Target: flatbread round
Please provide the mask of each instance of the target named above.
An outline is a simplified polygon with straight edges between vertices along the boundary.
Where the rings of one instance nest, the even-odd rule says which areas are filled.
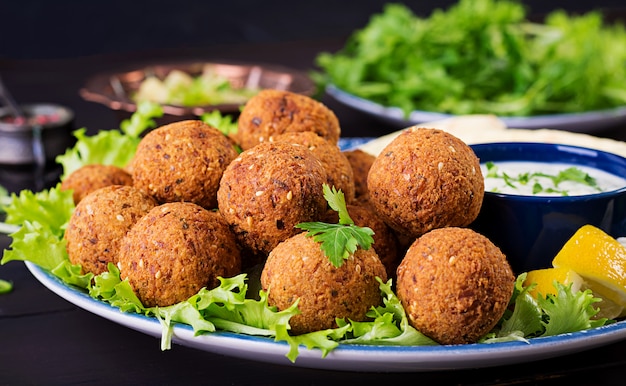
[[[449,132],[469,144],[501,142],[533,142],[554,143],[591,148],[609,152],[626,157],[626,142],[605,138],[596,137],[591,135],[560,130],[542,129],[535,130],[507,128],[505,124],[494,115],[466,115],[436,121],[418,124],[416,127],[434,128]],[[361,150],[377,156],[385,147],[406,128],[375,139],[360,146]]]

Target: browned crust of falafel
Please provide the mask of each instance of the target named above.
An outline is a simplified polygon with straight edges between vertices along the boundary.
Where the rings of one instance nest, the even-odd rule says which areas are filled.
[[[217,208],[216,194],[223,171],[238,154],[231,141],[217,129],[197,120],[186,120],[162,126],[148,133],[140,142],[131,166],[134,185],[153,197],[160,203],[185,201],[195,203],[207,209]]]
[[[308,96],[287,91],[281,90],[266,89],[261,91],[247,102],[242,110],[238,120],[238,130],[235,136],[237,142],[243,150],[249,149],[262,142],[269,141],[271,137],[288,132],[312,131],[334,144],[338,143],[340,132],[339,122],[334,112],[320,102]]]
[[[347,158],[336,144],[333,144],[311,131],[305,132],[289,132],[276,136],[271,139],[272,142],[286,142],[304,145],[320,160],[326,171],[328,176],[327,181],[328,185],[342,191],[347,202],[353,202],[355,195],[354,175],[350,164]]]
[[[327,178],[326,173],[321,163],[305,146],[286,143],[274,143],[266,142],[243,152],[229,166],[224,173],[217,196],[219,210],[236,234],[241,245],[256,253],[268,254],[278,243],[301,231],[294,227],[301,222],[316,221],[325,213],[327,203],[323,195],[322,187]]]
[[[440,130],[414,127],[405,131],[391,142],[374,161],[368,175],[368,187],[371,203],[375,209],[392,228],[410,238],[418,237],[432,229],[450,226],[467,226],[477,217],[481,207],[484,194],[484,182],[478,159],[471,148],[457,137]]]
[[[514,288],[515,277],[505,256],[498,248],[485,237],[470,229],[451,227],[433,230],[420,237],[412,244],[397,270],[397,295],[405,309],[411,325],[421,332],[442,344],[463,344],[476,342],[494,327],[506,310]]]
[[[112,185],[93,191],[80,201],[73,212],[64,235],[69,259],[72,264],[81,264],[83,273],[91,272],[97,275],[108,270],[108,263],[117,263],[121,240],[137,221],[157,204],[152,198],[132,186]]]
[[[241,272],[241,263],[240,252],[234,237],[228,226],[217,212],[207,210],[195,204],[187,202],[165,203],[152,209],[131,229],[121,243],[119,258],[120,277],[124,280],[128,279],[129,283],[145,307],[166,306],[186,300],[204,287],[214,288],[219,285],[218,277],[232,277]]]
[[[297,300],[300,314],[293,316],[289,321],[292,333],[297,334],[337,327],[335,318],[344,318],[356,321],[366,320],[366,314],[372,307],[380,304],[381,298],[377,277],[386,282],[386,271],[373,249],[367,250],[359,249],[338,268],[332,265],[317,243],[302,233],[288,239],[277,246],[270,254],[261,275],[262,288],[268,292],[268,302],[281,310],[287,309]]]
[[[113,165],[93,164],[83,166],[69,174],[61,183],[60,190],[72,190],[74,203],[77,204],[88,194],[100,188],[113,185],[125,185],[129,186],[133,185],[133,180],[131,174],[127,172],[123,169]]]
[[[376,158],[375,156],[359,149],[354,149],[352,150],[346,150],[342,152],[346,157],[353,171],[355,190],[355,201],[362,203],[369,201],[369,193],[367,185],[367,177],[372,164]]]

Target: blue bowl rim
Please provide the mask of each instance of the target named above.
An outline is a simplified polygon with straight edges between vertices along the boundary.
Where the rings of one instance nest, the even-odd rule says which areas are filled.
[[[469,145],[475,153],[482,148],[486,148],[496,146],[507,147],[505,146],[518,147],[537,147],[559,151],[563,149],[569,149],[578,150],[578,153],[594,153],[599,154],[605,157],[614,158],[623,163],[626,169],[626,158],[617,154],[603,150],[574,145],[563,144],[559,143],[531,142],[488,142],[486,143],[478,143]],[[590,194],[571,196],[535,196],[485,191],[485,196],[498,197],[504,199],[527,200],[531,202],[540,201],[544,202],[549,201],[571,202],[586,201],[597,199],[602,199],[626,193],[626,185],[618,189]],[[602,169],[601,170],[615,175],[615,173]],[[513,158],[512,161],[517,159]],[[622,178],[626,177],[618,176]]]

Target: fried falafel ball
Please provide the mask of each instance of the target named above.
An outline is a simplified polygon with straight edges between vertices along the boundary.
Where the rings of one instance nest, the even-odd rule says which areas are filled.
[[[298,334],[337,327],[335,318],[343,318],[359,321],[365,320],[367,311],[381,303],[381,295],[376,277],[380,278],[383,282],[387,281],[385,268],[373,249],[365,250],[359,248],[339,267],[335,267],[321,249],[319,244],[302,232],[279,244],[269,255],[261,275],[261,284],[263,289],[268,292],[268,303],[282,310],[289,308],[298,299],[298,308],[301,313],[292,317],[289,322],[293,333]]]
[[[217,195],[219,210],[234,231],[241,245],[252,252],[266,256],[277,244],[301,231],[294,227],[300,222],[316,221],[325,213],[327,206],[322,187],[328,178],[322,164],[307,147],[284,142],[280,143],[264,142],[251,149],[244,151],[228,166],[223,175]]]
[[[419,238],[412,244],[397,270],[397,295],[405,309],[411,325],[427,336],[442,344],[462,344],[475,342],[494,327],[505,311],[513,293],[515,277],[505,256],[493,243],[479,233],[467,228],[448,227],[430,231]]]
[[[367,184],[367,179],[370,168],[376,158],[375,156],[359,149],[353,149],[341,152],[345,155],[349,162],[353,171],[355,190],[355,197],[354,202],[365,205],[368,204],[369,198],[369,194]]]
[[[184,301],[204,287],[211,289],[219,285],[219,277],[233,277],[241,272],[240,252],[234,236],[221,216],[216,212],[207,210],[190,202],[165,203],[154,208],[138,221],[128,233],[121,243],[118,266],[122,280],[128,279],[129,283],[144,306],[148,307],[169,305]]]
[[[149,132],[140,142],[131,166],[134,185],[151,195],[160,203],[186,201],[195,203],[207,209],[217,208],[216,194],[222,174],[230,162],[238,155],[231,141],[217,129],[197,120],[186,120],[165,125]]]
[[[323,138],[313,132],[308,131],[306,132],[290,132],[273,137],[270,141],[275,142],[286,142],[304,145],[320,160],[326,171],[328,176],[327,182],[330,187],[334,187],[341,190],[344,194],[347,203],[354,201],[355,192],[354,175],[349,161],[336,144],[332,144]]]
[[[368,227],[374,231],[373,238],[374,242],[372,246],[386,269],[387,277],[391,278],[395,277],[395,273],[399,262],[399,247],[397,239],[392,229],[369,207],[351,204],[347,204],[346,208],[351,219],[353,220],[355,225],[362,227]],[[338,213],[333,210],[328,210],[326,215],[322,221],[333,224],[339,223]]]
[[[66,247],[71,264],[81,264],[83,274],[90,272],[96,275],[108,271],[108,263],[117,263],[121,240],[137,221],[157,205],[156,201],[133,186],[111,185],[94,191],[83,198],[77,205],[71,217],[64,235],[67,242]]]
[[[340,127],[336,115],[322,103],[308,96],[287,91],[268,89],[264,89],[247,101],[238,119],[238,130],[235,136],[237,142],[244,151],[260,143],[269,141],[271,137],[288,132],[313,131],[333,144],[337,144],[340,136]]]
[[[91,164],[83,166],[69,174],[61,183],[61,190],[72,190],[74,203],[77,204],[88,194],[100,188],[113,185],[133,185],[133,180],[131,174],[127,172],[123,169],[113,165]]]
[[[368,177],[368,188],[372,205],[385,222],[398,232],[411,238],[415,238],[433,229],[450,226],[466,227],[477,217],[481,207],[484,194],[484,181],[477,156],[469,146],[453,135],[442,130],[414,127],[406,130],[385,147],[372,165]]]

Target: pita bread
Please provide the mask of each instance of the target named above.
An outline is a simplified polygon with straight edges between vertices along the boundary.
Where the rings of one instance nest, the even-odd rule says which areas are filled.
[[[492,115],[467,115],[419,124],[412,127],[434,128],[449,132],[469,144],[501,142],[535,142],[554,143],[592,148],[609,152],[626,157],[626,142],[596,137],[591,135],[560,130],[542,129],[535,130],[507,128],[503,121]],[[375,139],[358,147],[364,151],[376,156],[396,137],[407,128]]]

